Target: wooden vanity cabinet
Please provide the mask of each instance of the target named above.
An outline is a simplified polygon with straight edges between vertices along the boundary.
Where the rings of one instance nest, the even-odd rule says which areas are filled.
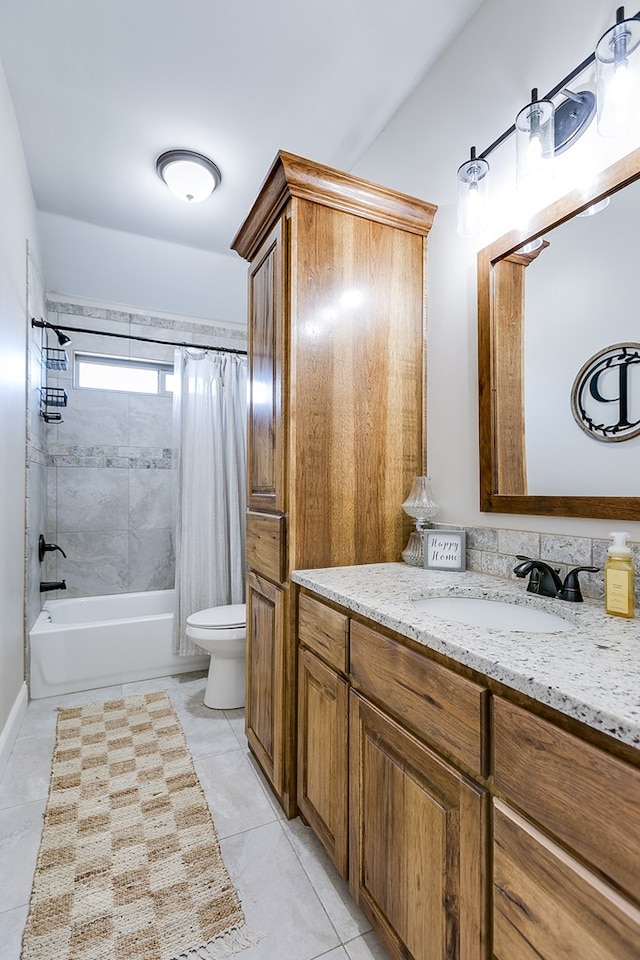
[[[425,243],[437,207],[281,151],[277,157],[248,216],[231,245],[249,264],[249,372],[247,561],[249,573],[281,590],[278,641],[271,635],[275,618],[248,616],[247,627],[247,725],[248,743],[270,780],[288,817],[296,812],[295,714],[296,652],[294,613],[289,596],[289,572],[293,569],[399,560],[411,527],[401,508],[415,476],[423,473]],[[252,726],[259,718],[264,728],[267,715],[278,735],[278,770],[265,743],[265,731]],[[287,678],[286,699],[280,696],[279,676]]]
[[[582,726],[518,696],[515,704],[501,684],[450,666],[390,632],[300,589],[297,632],[300,640],[298,733],[300,810],[343,872],[347,842],[349,888],[394,960],[605,960],[637,960],[640,956],[640,762],[638,754],[600,736],[584,737]]]

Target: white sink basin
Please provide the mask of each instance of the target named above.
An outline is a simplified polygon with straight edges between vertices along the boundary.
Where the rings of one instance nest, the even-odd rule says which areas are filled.
[[[416,608],[432,615],[467,625],[514,632],[539,633],[556,633],[573,629],[574,625],[557,614],[531,607],[506,601],[480,598],[453,596],[434,596],[414,601]]]

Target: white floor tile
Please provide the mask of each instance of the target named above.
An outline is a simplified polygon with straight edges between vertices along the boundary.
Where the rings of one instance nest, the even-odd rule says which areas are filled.
[[[19,960],[20,956],[22,935],[27,917],[28,906],[24,906],[15,909],[0,913],[0,957],[4,960]]]
[[[240,746],[246,749],[248,745],[245,730],[245,712],[243,708],[236,710],[225,710],[224,713],[231,726]]]
[[[0,810],[48,798],[49,778],[54,740],[48,737],[18,737],[15,742],[4,771],[0,785]]]
[[[221,849],[226,866],[240,896],[247,923],[253,932],[261,938],[258,944],[242,952],[242,960],[311,960],[340,946],[338,936],[282,830],[281,823],[273,823],[221,841]]]
[[[389,960],[389,955],[383,948],[375,934],[372,931],[345,944],[345,948],[348,954],[349,960]]]
[[[29,902],[38,849],[42,832],[43,816],[46,803],[42,800],[0,811],[0,912],[23,906]]]
[[[340,875],[321,844],[310,829],[303,824],[300,818],[283,822],[283,827],[307,875],[338,933],[342,942],[350,940],[372,929],[369,922],[350,895],[348,885]]]
[[[239,748],[223,754],[204,757],[195,761],[194,765],[208,802],[220,839],[275,821],[276,815],[261,786],[244,752]]]
[[[247,749],[246,754],[248,760],[258,779],[277,818],[281,820],[286,820],[285,815],[266,777],[252,754]]]

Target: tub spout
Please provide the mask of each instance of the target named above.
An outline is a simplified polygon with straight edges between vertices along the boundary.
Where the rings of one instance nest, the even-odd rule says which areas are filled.
[[[40,581],[40,593],[45,592],[53,590],[66,590],[66,580],[61,580],[59,581]]]

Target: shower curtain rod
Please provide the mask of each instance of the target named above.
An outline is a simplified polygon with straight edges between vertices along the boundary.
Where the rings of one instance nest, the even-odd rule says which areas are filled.
[[[239,355],[247,355],[247,351],[218,346],[192,344],[178,341],[162,340],[148,337],[82,328],[52,324],[47,321],[32,318],[31,323],[32,327],[50,329],[55,332],[62,331],[82,333],[131,340],[202,350],[224,352]]]

